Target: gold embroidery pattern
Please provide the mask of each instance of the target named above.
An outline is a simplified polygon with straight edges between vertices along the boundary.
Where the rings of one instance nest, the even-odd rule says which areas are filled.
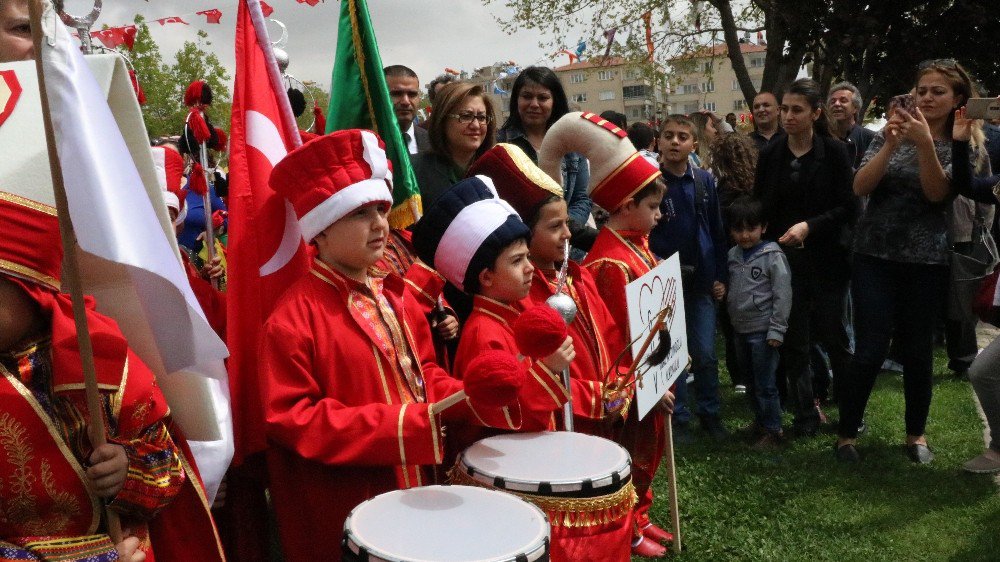
[[[32,472],[30,465],[34,458],[32,448],[25,438],[26,430],[22,424],[5,412],[0,417],[0,443],[6,452],[7,462],[15,468],[11,477],[9,498],[2,505],[0,517],[5,523],[19,525],[27,535],[48,535],[57,534],[67,528],[72,518],[80,513],[79,505],[69,493],[57,491],[49,463],[43,459],[41,463],[41,481],[46,492],[53,503],[52,512],[45,517],[40,517],[37,504],[32,492],[32,485],[38,479]]]

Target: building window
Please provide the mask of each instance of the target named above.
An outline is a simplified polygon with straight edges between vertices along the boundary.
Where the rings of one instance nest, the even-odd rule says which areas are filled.
[[[583,103],[587,101],[587,94],[585,93],[581,93],[579,94],[575,94],[571,95],[571,101],[578,103]]]
[[[746,105],[745,100],[741,99],[733,101],[733,110],[736,111],[741,111],[746,109]]]
[[[695,94],[699,92],[698,85],[696,84],[685,84],[680,87],[680,94]]]
[[[634,107],[629,110],[629,117],[632,119],[641,119],[645,118],[645,113],[642,107]]]
[[[702,92],[710,93],[715,91],[714,82],[712,81],[708,81],[706,82],[702,82],[700,87]]]
[[[583,83],[585,78],[583,73],[574,73],[570,75],[570,82],[575,84],[582,83]]]
[[[708,111],[712,111],[712,112],[716,111],[716,103],[714,102],[706,102],[703,108]]]
[[[732,91],[736,91],[740,90],[740,88],[739,83],[737,79],[732,80]]]
[[[713,69],[713,62],[709,61],[708,62],[704,62],[702,66],[702,71],[705,73],[711,73]]]
[[[605,81],[613,79],[613,71],[609,70],[602,70],[598,72],[598,80]]]
[[[765,66],[765,56],[755,56],[750,58],[750,68],[760,68]]]
[[[696,102],[692,103],[688,103],[684,104],[683,109],[683,114],[688,114],[696,112],[699,110],[699,104]]]
[[[615,95],[613,91],[601,91],[599,95],[599,99],[602,101],[612,100],[615,99]]]
[[[631,69],[625,72],[624,79],[629,80],[639,80],[641,76],[639,69]]]
[[[632,99],[642,99],[650,96],[650,87],[643,85],[636,85],[632,86],[623,86],[623,98],[627,100]]]

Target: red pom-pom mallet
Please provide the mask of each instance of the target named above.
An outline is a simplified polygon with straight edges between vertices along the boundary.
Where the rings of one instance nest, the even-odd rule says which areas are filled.
[[[526,377],[526,370],[510,352],[502,350],[488,350],[481,353],[471,361],[463,375],[464,390],[456,393],[434,404],[432,413],[439,413],[468,397],[474,407],[484,409],[505,407],[515,402]]]
[[[561,315],[554,309],[546,305],[538,305],[520,314],[513,326],[515,340],[521,353],[531,358],[538,359],[548,357],[557,351],[565,340],[568,334],[567,324]]]

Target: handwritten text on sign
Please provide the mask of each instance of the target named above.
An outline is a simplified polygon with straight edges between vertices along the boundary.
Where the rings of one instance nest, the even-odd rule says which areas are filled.
[[[636,396],[639,417],[643,418],[661,399],[664,394],[685,369],[688,362],[688,352],[680,264],[678,254],[674,254],[646,274],[626,286],[626,295],[633,356],[638,353],[661,311],[667,310],[661,332],[653,336],[652,342],[640,359],[637,371]]]

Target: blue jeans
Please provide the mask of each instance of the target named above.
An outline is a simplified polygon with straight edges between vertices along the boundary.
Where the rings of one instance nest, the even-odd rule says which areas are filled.
[[[692,361],[693,384],[696,404],[695,413],[702,418],[718,418],[720,405],[718,365],[715,350],[716,304],[711,295],[698,291],[685,292],[684,299],[688,348]],[[676,383],[674,418],[678,423],[690,422],[691,413],[687,406],[688,394],[686,378],[683,374]]]
[[[767,332],[752,333],[735,335],[735,348],[736,358],[746,378],[748,389],[747,395],[754,413],[756,423],[770,433],[781,433],[781,409],[776,382],[776,371],[779,359],[778,349],[767,344]]]

